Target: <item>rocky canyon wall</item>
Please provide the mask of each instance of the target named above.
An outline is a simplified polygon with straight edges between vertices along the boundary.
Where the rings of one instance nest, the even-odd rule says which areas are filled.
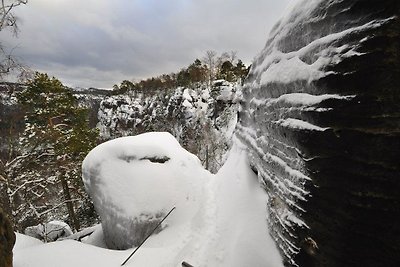
[[[236,134],[240,140],[248,145],[251,165],[269,196],[268,208],[270,215],[268,224],[287,266],[400,266],[400,229],[397,219],[400,215],[400,166],[399,162],[400,140],[400,5],[398,0],[375,1],[371,0],[310,0],[298,2],[291,12],[274,27],[263,51],[256,57],[245,86]]]

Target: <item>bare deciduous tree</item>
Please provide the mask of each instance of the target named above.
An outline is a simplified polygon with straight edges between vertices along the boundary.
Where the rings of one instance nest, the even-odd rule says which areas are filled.
[[[211,84],[215,77],[216,71],[215,69],[216,65],[216,58],[217,52],[212,50],[208,50],[203,58],[203,61],[205,65],[206,65],[208,69],[209,82],[211,86]]]
[[[17,18],[13,12],[12,12],[14,8],[20,5],[27,4],[28,0],[1,0],[0,15],[0,31],[7,27],[11,27],[11,28],[14,32],[16,34],[18,30],[17,23]]]
[[[235,62],[237,58],[237,51],[232,50],[232,51],[229,52],[229,61],[232,63],[230,64],[235,64]]]
[[[7,28],[11,30],[16,36],[18,32],[17,17],[13,12],[14,8],[18,6],[27,4],[28,0],[1,0],[0,11],[0,31],[1,31]],[[0,79],[6,74],[8,74],[11,70],[19,68],[23,69],[14,56],[12,56],[12,53],[8,53],[4,48],[0,42]]]

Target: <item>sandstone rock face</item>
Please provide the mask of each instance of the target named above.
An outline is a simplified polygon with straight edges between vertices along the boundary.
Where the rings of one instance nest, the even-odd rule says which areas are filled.
[[[370,0],[300,1],[291,14],[281,20],[272,31],[265,48],[256,58],[244,89],[244,96],[236,135],[249,146],[252,170],[257,173],[270,198],[268,206],[270,217],[268,224],[285,260],[286,266],[400,266],[400,224],[396,221],[400,216],[400,103],[400,4],[398,0],[375,1]]]
[[[12,250],[15,243],[15,235],[11,223],[1,208],[0,209],[0,267],[11,267],[12,265],[13,255]]]

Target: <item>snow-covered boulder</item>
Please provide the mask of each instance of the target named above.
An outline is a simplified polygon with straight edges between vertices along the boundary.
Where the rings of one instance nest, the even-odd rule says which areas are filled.
[[[168,133],[157,133],[153,132],[131,137],[124,137],[112,140],[97,146],[88,154],[83,163],[83,180],[87,191],[94,203],[95,207],[101,218],[105,242],[109,248],[118,249],[126,249],[139,244],[173,207],[177,208],[158,230],[161,230],[171,225],[190,220],[195,214],[199,207],[199,201],[202,197],[205,180],[203,176],[197,177],[192,174],[205,172],[198,158],[183,149],[172,135]]]
[[[42,240],[49,242],[55,241],[61,238],[64,238],[69,236],[72,235],[72,231],[69,225],[64,222],[55,220],[49,222],[45,224],[40,224],[35,226],[27,227],[24,231],[26,235]]]

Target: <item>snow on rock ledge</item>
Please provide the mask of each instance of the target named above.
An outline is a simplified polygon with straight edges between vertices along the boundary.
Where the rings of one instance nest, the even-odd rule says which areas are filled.
[[[163,224],[161,229],[172,227],[186,221],[190,220],[197,212],[208,172],[204,170],[197,158],[182,148],[173,136],[168,133],[158,133],[154,132],[131,137],[118,138],[99,145],[88,154],[83,163],[83,179],[86,189],[93,201],[97,211],[101,217],[105,241],[108,247],[114,249],[125,249],[138,245],[171,208],[176,207],[175,211]],[[198,177],[193,177],[192,173],[203,174]]]

